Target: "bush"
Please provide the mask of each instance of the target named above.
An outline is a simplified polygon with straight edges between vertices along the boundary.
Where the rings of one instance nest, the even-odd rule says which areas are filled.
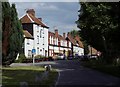
[[[24,54],[20,54],[18,58],[19,59],[15,61],[17,62],[20,63],[23,63],[24,62],[26,58]]]
[[[116,58],[115,60],[114,58],[113,64],[116,66],[120,66],[120,58]]]

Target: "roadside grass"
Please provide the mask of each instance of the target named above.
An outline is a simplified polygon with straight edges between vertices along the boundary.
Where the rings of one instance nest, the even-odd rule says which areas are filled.
[[[89,61],[81,61],[81,64],[86,67],[97,70],[98,71],[108,74],[118,77],[120,77],[120,66],[118,66],[111,64],[107,65],[109,64],[105,64],[101,62],[98,60],[91,60]]]
[[[55,85],[55,83],[57,79],[58,73],[56,73],[56,70],[52,70],[49,74],[48,78],[44,80],[41,82],[40,81],[40,85],[42,85],[42,87],[54,87]],[[53,79],[55,80],[52,80]]]
[[[10,87],[8,86],[16,87],[20,87],[20,82],[26,82],[28,83],[28,87],[34,87],[32,86],[37,87],[41,87],[39,86],[44,85],[48,84],[46,85],[50,86],[54,84],[56,79],[55,79],[57,75],[57,73],[54,69],[51,71],[50,72],[48,75],[48,78],[46,79],[43,80],[45,81],[37,81],[37,82],[35,81],[36,77],[36,75],[39,75],[40,76],[44,73],[45,69],[41,67],[37,66],[24,66],[19,67],[3,67],[2,70],[2,85],[5,87]],[[44,84],[45,83],[47,84]]]

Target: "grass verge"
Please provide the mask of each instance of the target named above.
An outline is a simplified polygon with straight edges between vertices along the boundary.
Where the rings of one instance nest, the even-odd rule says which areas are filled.
[[[36,79],[36,75],[39,76],[40,76],[44,73],[45,69],[41,67],[37,66],[29,66],[25,67],[21,66],[23,67],[3,67],[2,70],[2,85],[5,87],[10,87],[8,86],[16,87],[20,87],[20,82],[26,82],[28,83],[28,87],[43,87],[43,85],[47,85],[47,87],[51,87],[49,86],[54,85],[57,75],[57,73],[53,68],[53,70],[49,72],[48,77],[47,79],[44,79],[44,81],[42,80],[36,82],[35,79]]]
[[[116,66],[111,64],[111,65],[100,63],[98,63],[100,62],[96,60],[92,61],[94,60],[90,61],[81,61],[81,64],[86,67],[97,70],[98,71],[108,74],[112,75],[113,76],[120,77],[120,66]]]

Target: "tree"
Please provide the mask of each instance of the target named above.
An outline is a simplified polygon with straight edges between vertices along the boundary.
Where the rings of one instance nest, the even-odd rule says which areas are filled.
[[[11,21],[10,14],[11,16],[10,12],[11,14],[10,10],[11,12],[10,8],[10,4],[7,2],[3,2],[2,5],[2,57],[3,63],[7,60],[7,56],[9,44],[9,40],[8,42],[11,29]]]
[[[3,46],[3,50],[2,48],[3,52],[2,54],[3,58],[3,65],[10,64],[16,59],[18,52],[19,54],[22,50],[23,36],[22,27],[20,22],[17,16],[16,7],[15,9],[15,4],[12,4],[11,8],[8,2],[4,2],[2,3],[3,9],[2,8],[3,12],[3,20],[2,24],[5,26],[2,27],[3,33],[3,44],[2,42]],[[5,23],[6,22],[8,23]],[[7,27],[8,26],[10,27]]]
[[[84,39],[83,41],[83,38],[81,36],[80,30],[74,30],[70,31],[71,36],[74,37],[78,35],[80,37],[84,47],[84,55],[87,55],[89,52],[88,45]]]
[[[77,30],[74,30],[70,31],[71,36],[74,37],[77,35],[79,35],[79,31]]]
[[[118,41],[118,37],[120,36],[120,33],[118,35],[118,31],[119,33],[120,31],[118,27],[119,27],[118,21],[117,20],[119,17],[119,3],[106,3],[100,2],[102,3],[80,3],[81,5],[81,9],[78,11],[80,12],[78,21],[76,21],[78,28],[82,29],[81,30],[80,33],[82,38],[89,44],[93,47],[102,52],[103,55],[106,61],[109,62],[113,59],[111,58],[115,58],[119,53],[118,49],[120,49],[120,47],[117,46],[119,46],[118,43],[115,42]],[[116,41],[114,40],[117,39]],[[112,15],[111,13],[112,11]]]

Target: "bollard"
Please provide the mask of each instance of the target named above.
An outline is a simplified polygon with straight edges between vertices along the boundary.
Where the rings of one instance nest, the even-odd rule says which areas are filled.
[[[45,65],[44,67],[46,70],[47,71],[51,71],[51,65]]]

